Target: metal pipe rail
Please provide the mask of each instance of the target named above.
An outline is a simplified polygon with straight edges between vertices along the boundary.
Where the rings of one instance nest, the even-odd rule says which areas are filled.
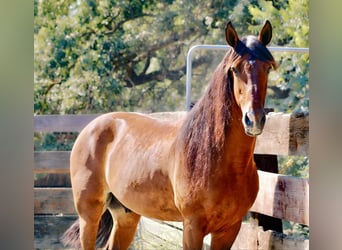
[[[187,54],[187,60],[186,81],[186,110],[188,111],[190,110],[191,100],[191,87],[192,65],[192,55],[195,50],[203,49],[208,50],[226,50],[231,47],[227,45],[207,45],[203,44],[205,45],[198,45],[192,46],[189,50]],[[273,52],[285,52],[304,53],[309,53],[309,48],[305,48],[285,47],[268,47],[269,50]]]

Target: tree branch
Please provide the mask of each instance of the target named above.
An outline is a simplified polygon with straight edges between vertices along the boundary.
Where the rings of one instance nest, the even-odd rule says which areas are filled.
[[[151,53],[149,52],[147,52],[147,57],[145,65],[143,70],[141,74],[146,74],[146,72],[148,69],[150,65],[151,57]]]
[[[144,72],[138,75],[134,71],[132,66],[127,66],[126,69],[127,74],[125,79],[126,81],[126,87],[130,88],[136,86],[144,84],[153,81],[162,81],[166,79],[173,81],[176,81],[186,74],[186,65],[183,65],[183,66],[173,70],[168,70],[164,68],[160,70],[152,72],[148,74],[144,74],[147,72]],[[192,64],[193,68],[196,68],[206,62],[207,58],[207,57],[203,56],[199,57],[196,61],[195,59]]]
[[[60,85],[62,84],[62,80],[60,77],[58,80],[53,82],[47,86],[45,91],[44,92],[44,96],[46,96],[51,90],[55,85]]]
[[[180,34],[174,34],[167,39],[159,43],[156,43],[149,47],[147,47],[148,51],[148,53],[152,53],[157,51],[170,45],[177,42],[186,40],[188,38],[195,32],[196,32],[194,28],[190,28],[189,30]],[[130,53],[126,55],[120,54],[118,57],[114,58],[118,61],[113,61],[113,65],[121,65],[124,63],[128,64],[132,62],[140,55],[144,53],[146,53],[146,47],[140,46],[139,49],[141,50],[137,50]],[[114,66],[114,70],[115,69],[118,68]]]

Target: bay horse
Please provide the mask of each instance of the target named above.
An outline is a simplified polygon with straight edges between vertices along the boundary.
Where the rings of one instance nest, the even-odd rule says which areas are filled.
[[[231,47],[216,69],[204,94],[191,110],[184,117],[174,121],[163,121],[144,114],[135,113],[115,112],[102,115],[91,122],[81,131],[73,147],[70,158],[70,173],[74,202],[79,218],[64,234],[63,242],[76,248],[93,249],[97,246],[109,249],[128,249],[134,237],[140,217],[144,216],[161,220],[183,222],[183,250],[202,250],[203,239],[207,234],[211,233],[211,249],[230,249],[240,229],[242,219],[255,200],[258,190],[258,177],[253,155],[257,135],[261,134],[266,120],[264,105],[269,71],[277,65],[266,46],[272,38],[272,26],[267,19],[258,36],[246,36],[240,40],[236,31],[231,22],[227,24],[225,31],[226,41]]]

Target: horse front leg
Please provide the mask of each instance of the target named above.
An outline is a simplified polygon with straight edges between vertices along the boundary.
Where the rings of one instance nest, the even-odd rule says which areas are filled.
[[[235,224],[234,225],[219,231],[211,234],[211,245],[210,249],[213,250],[230,250],[240,230],[242,220],[237,223]]]
[[[203,228],[200,223],[200,219],[196,218],[185,218],[183,222],[183,250],[201,250],[202,248],[204,235]]]

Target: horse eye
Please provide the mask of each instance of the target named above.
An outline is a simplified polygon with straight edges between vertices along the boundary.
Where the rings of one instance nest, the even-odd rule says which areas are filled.
[[[233,72],[233,73],[237,75],[238,74],[238,70],[234,67],[231,67],[231,68]]]

